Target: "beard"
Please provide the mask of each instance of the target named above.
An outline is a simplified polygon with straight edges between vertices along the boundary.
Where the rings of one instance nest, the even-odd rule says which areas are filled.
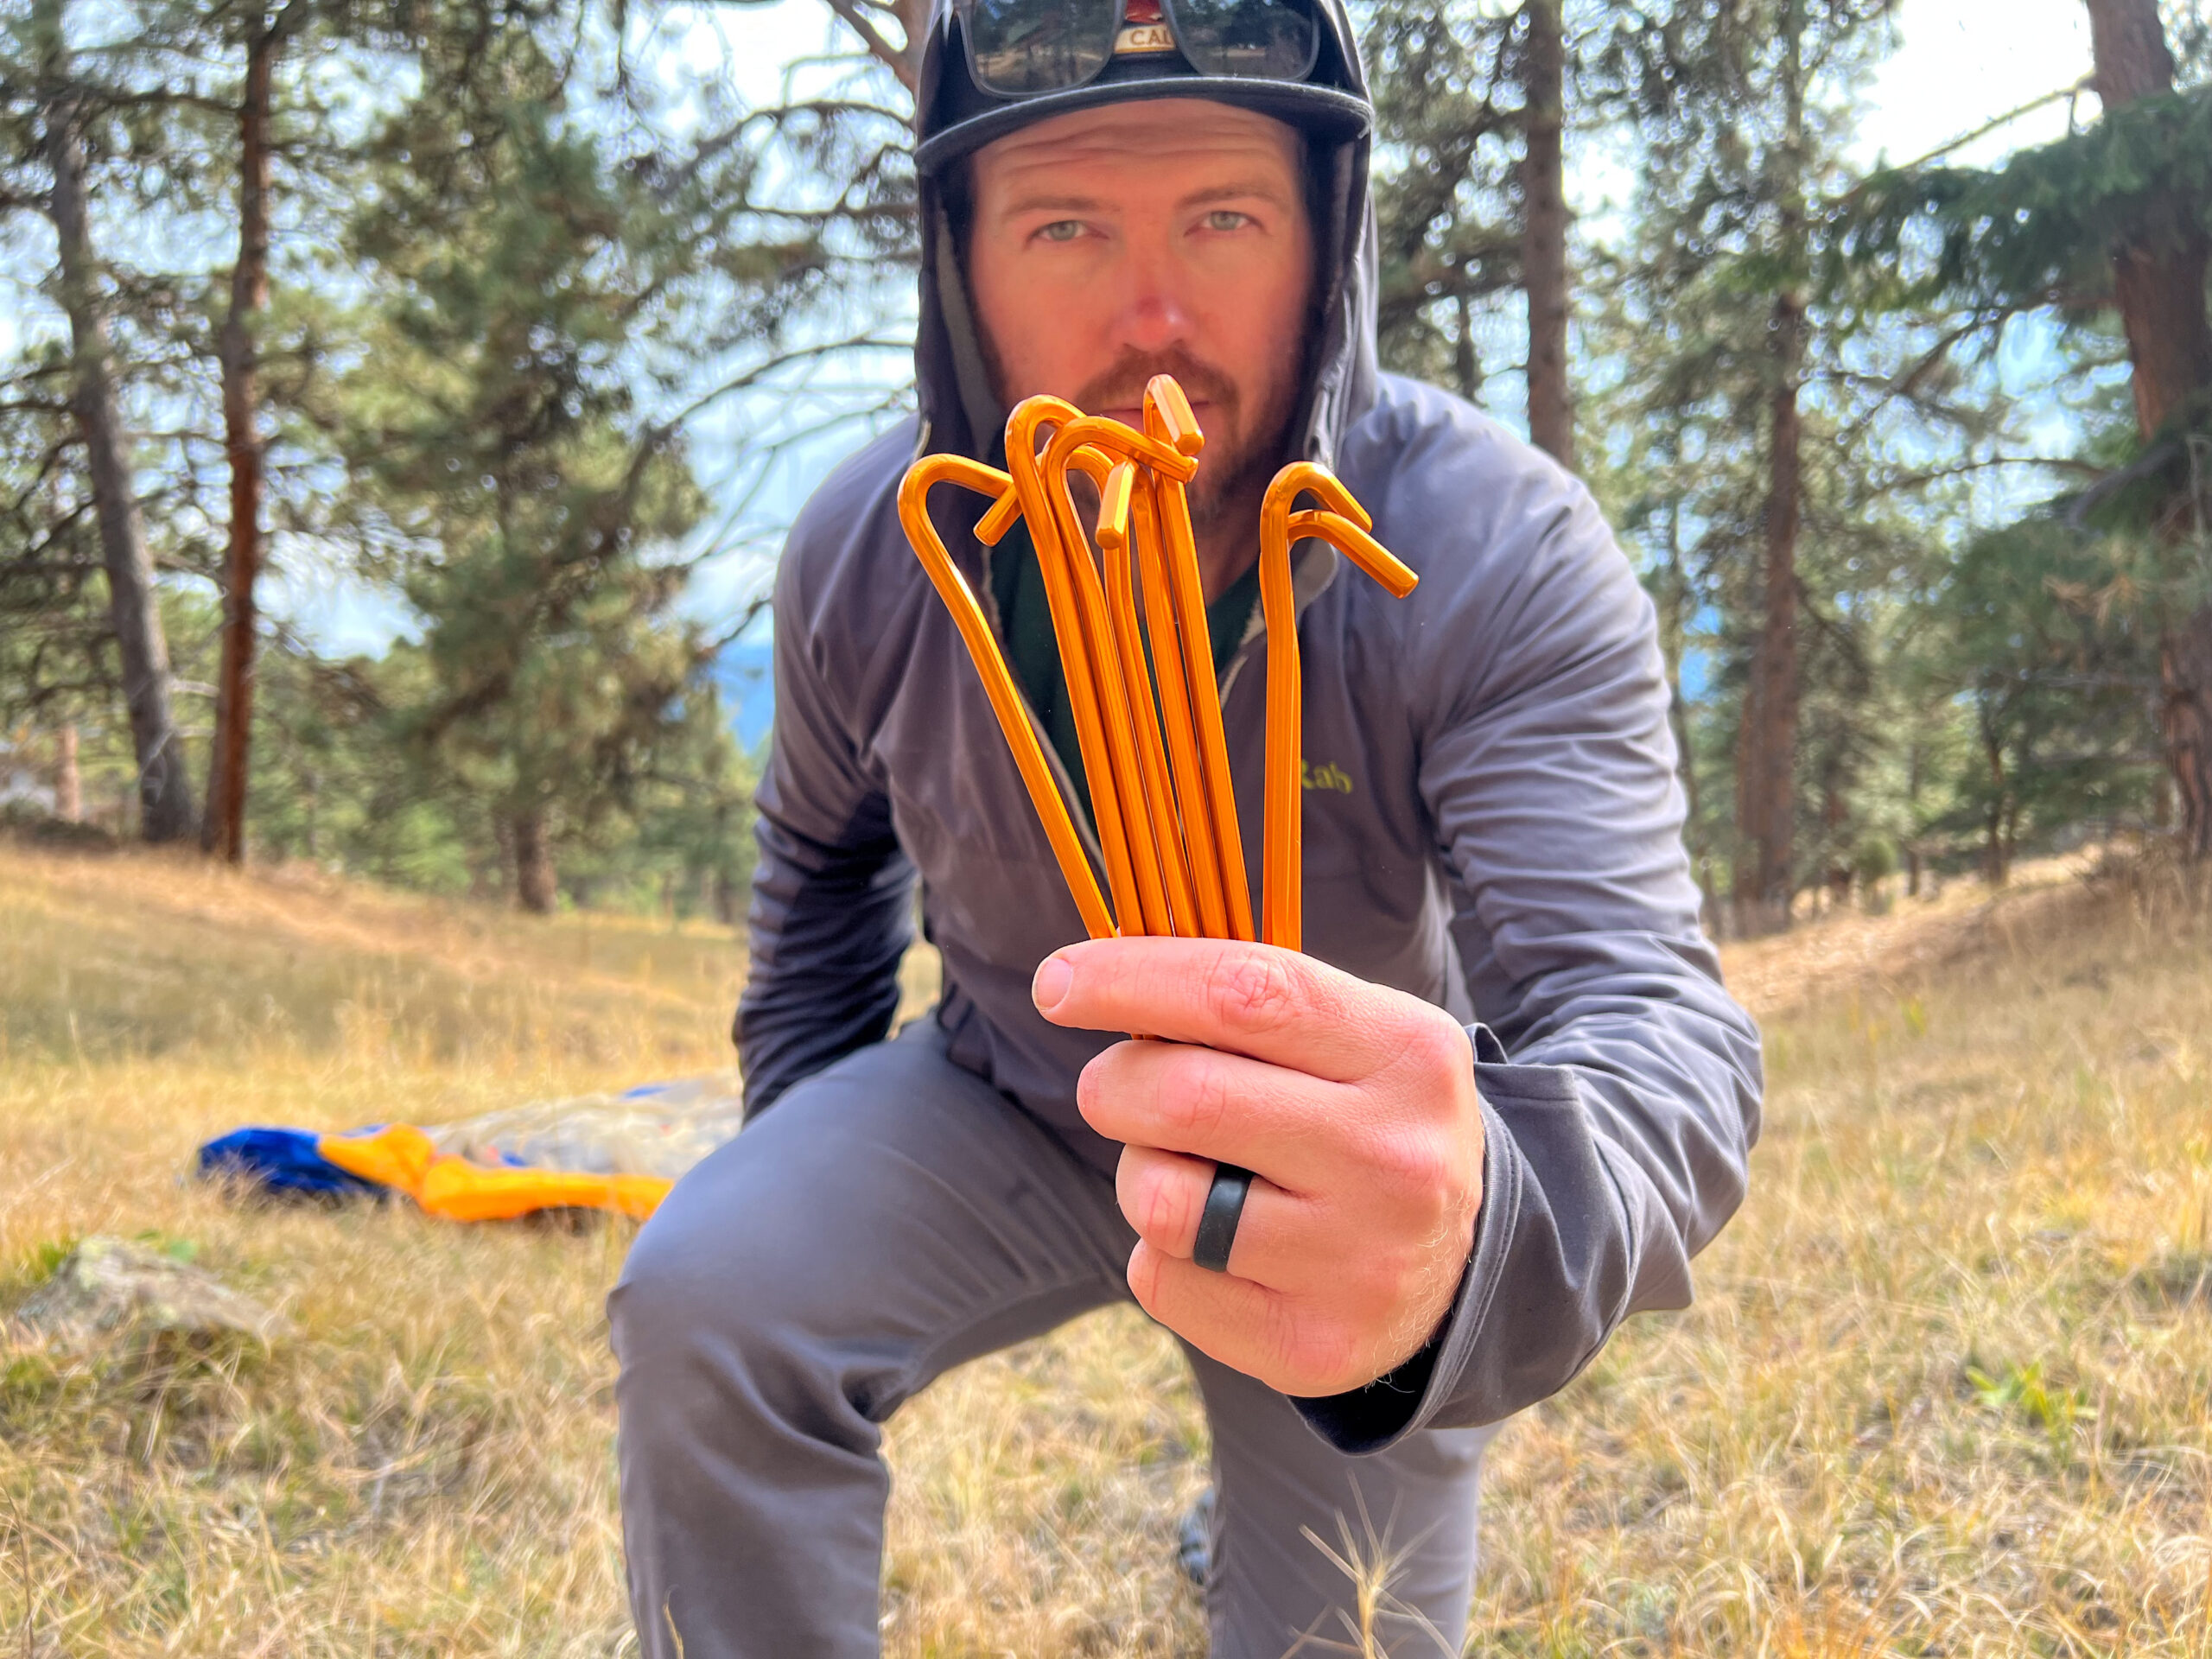
[[[1127,349],[1111,365],[1084,384],[1070,398],[1084,413],[1141,407],[1147,384],[1156,374],[1172,374],[1192,403],[1212,404],[1198,472],[1185,489],[1193,532],[1203,541],[1224,530],[1231,515],[1240,509],[1253,512],[1268,479],[1282,462],[1300,391],[1302,355],[1294,342],[1272,367],[1261,398],[1249,405],[1235,378],[1180,346],[1154,353]],[[978,318],[977,333],[987,378],[1003,406],[1010,409],[1017,401],[1003,368],[1003,359],[987,326]],[[1070,482],[1079,486],[1087,481],[1079,474]]]
[[[1162,372],[1175,378],[1192,404],[1212,405],[1198,472],[1186,487],[1192,530],[1202,538],[1224,527],[1228,516],[1260,493],[1281,461],[1299,390],[1296,358],[1274,365],[1258,404],[1247,403],[1243,389],[1230,375],[1179,346],[1155,353],[1128,350],[1110,366],[1085,383],[1071,400],[1085,412],[1141,406],[1147,383]]]

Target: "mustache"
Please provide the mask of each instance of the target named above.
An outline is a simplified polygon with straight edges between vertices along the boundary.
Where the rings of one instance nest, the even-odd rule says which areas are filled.
[[[1224,372],[1179,347],[1158,353],[1127,350],[1104,370],[1084,384],[1071,401],[1086,412],[1141,406],[1147,385],[1156,375],[1164,373],[1174,377],[1192,403],[1211,402],[1227,415],[1232,426],[1241,400],[1234,380]]]

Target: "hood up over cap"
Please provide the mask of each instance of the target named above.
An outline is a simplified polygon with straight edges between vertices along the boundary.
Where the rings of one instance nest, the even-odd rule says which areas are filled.
[[[933,0],[918,82],[916,151],[921,251],[916,363],[919,424],[916,453],[953,453],[988,461],[997,458],[1007,414],[990,385],[944,188],[957,163],[983,144],[1037,121],[1110,102],[1175,97],[1200,98],[1251,109],[1296,127],[1305,135],[1321,295],[1289,459],[1308,459],[1332,466],[1342,435],[1376,397],[1376,238],[1368,181],[1373,111],[1344,0],[1312,0],[1322,24],[1319,59],[1304,84],[1202,75],[1176,52],[1117,56],[1094,80],[1070,90],[1011,101],[982,91],[970,79],[953,0]]]

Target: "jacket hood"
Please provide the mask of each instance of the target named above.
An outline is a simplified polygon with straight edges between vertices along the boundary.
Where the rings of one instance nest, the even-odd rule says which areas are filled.
[[[1069,110],[1138,98],[1199,97],[1249,106],[1300,128],[1306,136],[1319,281],[1323,290],[1287,461],[1303,458],[1333,466],[1344,433],[1376,398],[1377,250],[1369,183],[1370,141],[1369,93],[1344,0],[1313,0],[1324,22],[1324,60],[1344,90],[1184,75],[1099,80],[1073,91],[1001,106],[978,118],[969,96],[952,0],[933,0],[918,90],[918,200],[921,254],[915,365],[919,420],[916,454],[954,453],[988,461],[996,457],[1007,413],[991,388],[944,189],[951,162],[982,143]]]

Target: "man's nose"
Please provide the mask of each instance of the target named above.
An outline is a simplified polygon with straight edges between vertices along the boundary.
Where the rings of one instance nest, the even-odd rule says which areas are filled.
[[[1131,261],[1126,271],[1122,305],[1117,320],[1118,344],[1145,353],[1155,353],[1189,342],[1193,325],[1192,311],[1174,280],[1172,264],[1166,260],[1139,257]]]

